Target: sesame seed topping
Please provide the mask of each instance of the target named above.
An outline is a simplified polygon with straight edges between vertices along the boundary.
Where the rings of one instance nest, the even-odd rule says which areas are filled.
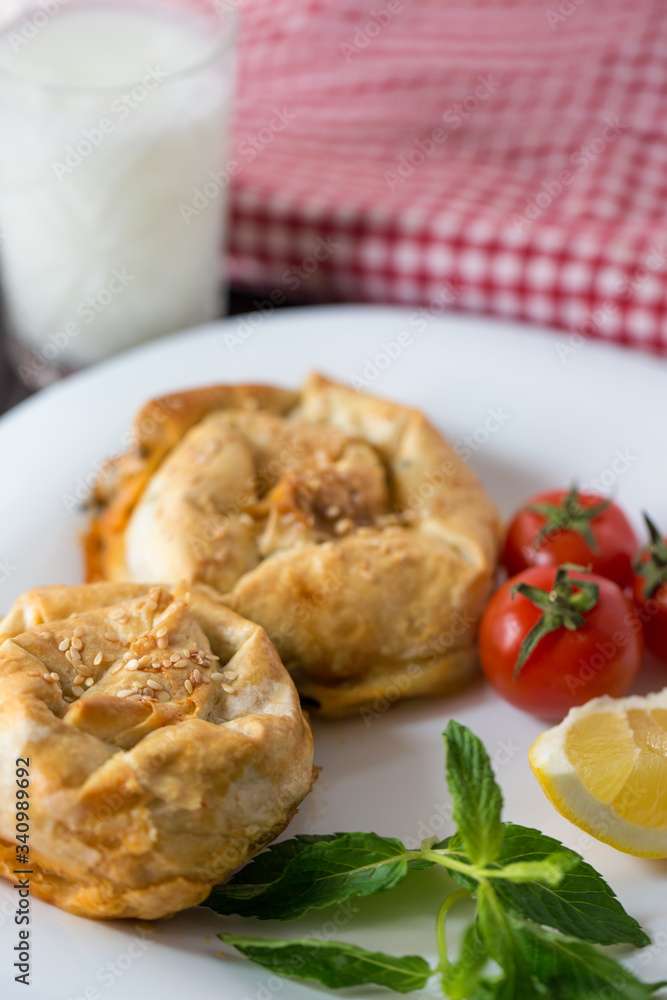
[[[119,698],[125,698],[129,697],[133,693],[131,689],[122,689],[116,692],[116,696]]]
[[[68,652],[70,662],[74,667],[78,667],[81,662],[81,656],[79,651],[72,646]]]
[[[78,674],[74,679],[74,684],[76,685],[80,685],[84,683],[85,679],[84,675]]]
[[[216,671],[211,674],[211,679],[214,680],[220,680],[224,678],[225,676],[222,672]]]
[[[104,638],[106,641],[113,642],[118,642],[118,637],[114,634],[109,633],[105,632],[104,634]]]
[[[100,652],[98,652],[95,657],[93,661],[93,665],[97,666],[101,664],[103,658],[103,654]]]
[[[72,688],[72,693],[78,697],[82,696],[84,692],[83,688],[75,684]]]
[[[125,617],[125,610],[121,607],[117,607],[110,610],[109,617],[114,620],[119,620]]]
[[[181,655],[177,652],[176,652],[171,655],[169,663],[176,663],[181,659]]]
[[[128,695],[128,700],[132,700],[136,701],[142,699],[142,695],[140,691],[135,691],[135,692]]]
[[[171,697],[169,692],[163,689],[157,693],[156,697],[160,702],[164,702],[169,701]]]
[[[80,625],[74,628],[73,632],[73,636],[77,638],[78,638],[82,637],[84,633],[84,628]]]
[[[326,518],[332,520],[339,517],[341,510],[339,506],[334,505],[330,505],[324,509],[324,513]]]
[[[238,677],[236,671],[232,670],[225,670],[222,675],[226,679],[230,680],[234,680]]]
[[[79,617],[78,614],[79,613],[71,613],[68,617],[71,619],[75,619]]]
[[[147,680],[147,684],[148,688],[158,691],[163,689],[161,684],[153,678]]]
[[[200,669],[195,669],[193,672],[193,677],[194,681],[198,684],[202,684],[203,676],[199,670]]]
[[[83,643],[81,637],[75,636],[72,640],[71,644],[71,648],[75,649],[80,652],[83,648]]]
[[[177,668],[185,668],[191,666],[190,660],[182,658],[174,665]]]
[[[59,643],[58,649],[63,652],[69,649],[70,645],[70,638],[65,638]]]
[[[60,679],[59,675],[55,672],[51,672],[50,675],[50,677],[54,680],[55,680],[59,681]]]
[[[230,685],[222,682],[221,686],[223,690],[227,693],[231,694],[234,693],[234,688]]]
[[[190,679],[189,678],[185,680],[184,684],[185,688],[189,694],[193,694],[193,685]]]
[[[157,602],[153,601],[147,601],[144,606],[144,609],[148,615],[153,615],[157,608]]]
[[[168,628],[164,627],[163,627],[156,631],[156,637],[159,639],[167,635],[168,633]]]
[[[126,668],[131,671],[136,671],[139,667],[139,661],[135,658],[130,658],[126,663]]]
[[[68,703],[72,703],[74,700],[75,699],[69,696],[63,696],[63,700]]]
[[[162,649],[166,649],[168,646],[168,638],[165,634],[164,636],[159,637],[157,642],[158,648]]]
[[[95,683],[94,678],[90,677],[87,677],[85,681],[85,685],[88,689],[89,688]]]

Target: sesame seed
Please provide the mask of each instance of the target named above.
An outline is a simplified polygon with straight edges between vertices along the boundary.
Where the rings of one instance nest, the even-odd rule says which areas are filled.
[[[162,649],[166,649],[168,646],[168,637],[165,635],[159,638],[157,642],[158,648]]]
[[[142,689],[142,694],[146,697],[150,698],[153,697],[153,692],[150,687],[147,686]]]
[[[50,675],[50,677],[54,680],[58,680],[59,682],[60,678],[59,675],[55,672],[51,672]]]
[[[63,652],[69,649],[70,645],[70,638],[66,638],[61,641],[58,647],[59,650]]]
[[[237,673],[233,670],[225,670],[222,675],[226,679],[231,680],[235,680],[237,677]]]
[[[74,700],[75,699],[69,696],[63,696],[63,700],[68,703],[72,703]]]
[[[199,670],[200,669],[195,669],[193,672],[193,677],[194,681],[198,684],[202,684],[203,676]]]
[[[114,634],[104,632],[104,638],[106,641],[113,642],[118,642],[118,637]]]
[[[190,660],[182,658],[173,666],[180,669],[192,666],[191,665]]]
[[[89,666],[82,662],[77,663],[77,668],[80,674],[84,676],[89,676],[93,671],[93,667]]]
[[[156,697],[160,702],[164,702],[169,701],[171,697],[169,692],[163,689],[157,693]]]
[[[93,661],[93,665],[97,666],[101,664],[103,658],[103,654],[100,652],[98,652],[95,657]]]
[[[340,507],[335,505],[331,505],[324,508],[324,513],[326,518],[332,520],[340,516],[341,511]]]
[[[126,663],[126,668],[130,671],[136,671],[139,667],[139,661],[135,658],[130,658]]]
[[[144,609],[148,615],[153,615],[157,608],[157,602],[153,601],[147,601],[144,606]]]
[[[167,635],[168,633],[168,628],[164,627],[161,627],[156,633],[156,637],[159,639]]]
[[[84,631],[83,627],[80,625],[74,628],[73,632],[73,636],[77,638],[79,638],[83,636]]]
[[[71,613],[68,617],[71,619],[75,619],[79,617],[78,614],[79,613]]]
[[[93,677],[87,677],[85,681],[85,685],[88,689],[89,688],[94,685],[95,682]]]
[[[78,697],[82,696],[84,692],[83,688],[75,684],[72,688],[72,693]]]
[[[81,637],[76,636],[72,639],[71,646],[75,650],[80,651],[83,649],[83,643]]]
[[[139,667],[142,668],[149,667],[147,666],[152,665],[152,656],[149,654],[144,654],[139,660]]]
[[[222,673],[218,671],[211,673],[211,679],[214,680],[219,680],[223,679],[225,675]]]
[[[119,698],[125,698],[129,697],[132,693],[132,689],[122,689],[116,692],[116,696]]]
[[[70,663],[77,668],[81,662],[81,656],[79,651],[72,646],[68,652]]]
[[[223,690],[227,693],[231,694],[234,693],[234,688],[230,685],[222,682],[221,686]]]
[[[201,664],[203,663],[201,655],[199,653],[195,652],[196,653],[191,654],[190,658],[194,663]]]
[[[128,700],[132,700],[136,701],[141,699],[142,697],[141,693],[137,691],[127,696]]]
[[[80,685],[84,683],[85,679],[84,675],[78,674],[74,679],[74,684],[76,685]]]
[[[189,694],[193,694],[193,685],[189,678],[185,680],[184,684],[185,688]]]
[[[122,607],[112,608],[108,616],[114,620],[119,620],[125,616],[125,612]]]
[[[148,688],[152,689],[157,691],[162,690],[162,685],[157,681],[153,679],[148,679],[146,683],[147,683]]]
[[[177,652],[176,652],[171,655],[169,663],[176,663],[181,659],[181,655]]]

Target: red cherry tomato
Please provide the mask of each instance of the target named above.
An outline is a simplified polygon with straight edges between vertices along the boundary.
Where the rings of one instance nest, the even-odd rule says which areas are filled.
[[[636,572],[633,583],[633,595],[644,630],[644,635],[647,647],[660,659],[667,662],[667,540],[662,538],[658,530],[646,515],[645,516],[651,539],[650,543],[641,550],[635,564]]]
[[[479,642],[480,660],[486,677],[504,698],[518,707],[549,720],[561,719],[570,708],[600,695],[623,696],[631,685],[640,667],[643,650],[642,626],[632,602],[615,583],[599,575],[553,567],[534,567],[505,582],[493,596],[482,618]],[[556,608],[560,605],[547,597],[554,592],[557,573],[565,574],[571,593],[570,604],[582,604],[578,583],[597,585],[598,591],[597,602],[587,610],[570,612],[573,616],[580,615],[581,626],[570,629],[563,625],[544,635],[530,653],[515,679],[515,671],[524,641],[544,613],[529,598],[518,592],[512,598],[512,588],[522,584],[545,591],[544,605]]]
[[[629,586],[633,580],[632,560],[637,550],[638,544],[634,531],[621,509],[615,504],[598,495],[578,492],[574,487],[571,491],[561,490],[545,492],[532,497],[515,515],[508,527],[502,561],[509,575],[512,576],[531,566],[554,566],[570,563],[588,567],[594,572],[613,580],[621,587]]]

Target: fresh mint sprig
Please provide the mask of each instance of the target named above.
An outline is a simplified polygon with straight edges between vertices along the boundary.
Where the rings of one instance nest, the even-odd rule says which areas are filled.
[[[536,830],[501,821],[502,796],[483,745],[467,728],[452,720],[444,733],[447,779],[458,831],[445,841],[425,840],[418,850],[408,850],[399,840],[366,833],[299,836],[268,848],[223,886],[216,887],[205,904],[221,914],[287,920],[346,899],[388,891],[405,878],[410,868],[443,867],[461,887],[444,900],[437,914],[435,932],[439,963],[433,968],[420,956],[395,956],[368,951],[353,944],[304,938],[291,940],[220,933],[219,938],[256,963],[280,975],[318,981],[332,989],[372,983],[402,993],[422,990],[431,977],[438,975],[443,994],[453,1000],[584,1000],[611,990],[615,1000],[646,1000],[667,983],[643,984],[599,946],[626,942],[642,948],[650,941],[635,919],[628,915],[601,875],[577,854]],[[453,907],[465,898],[476,901],[476,917],[464,932],[459,957],[452,957],[447,939],[447,919]]]

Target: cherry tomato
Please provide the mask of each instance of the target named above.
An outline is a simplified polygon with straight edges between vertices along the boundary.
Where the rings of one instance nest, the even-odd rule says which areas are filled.
[[[621,509],[614,503],[596,494],[578,492],[574,486],[570,491],[562,490],[545,492],[532,497],[516,514],[508,527],[502,561],[510,577],[531,566],[544,565],[554,566],[570,563],[588,567],[594,572],[613,580],[621,587],[629,586],[633,580],[632,560],[638,546],[634,531]]]
[[[635,563],[636,572],[633,583],[633,595],[640,619],[643,623],[646,646],[659,658],[667,663],[667,541],[662,538],[658,530],[646,514],[644,516],[648,527],[651,540],[640,552]]]
[[[631,685],[640,667],[643,650],[642,624],[632,602],[614,582],[598,575],[560,567],[532,567],[504,583],[492,598],[482,618],[479,642],[480,660],[486,677],[503,697],[518,707],[550,720],[561,719],[570,708],[601,695],[622,696]],[[522,645],[539,622],[544,633],[517,671],[521,652],[531,648]]]

